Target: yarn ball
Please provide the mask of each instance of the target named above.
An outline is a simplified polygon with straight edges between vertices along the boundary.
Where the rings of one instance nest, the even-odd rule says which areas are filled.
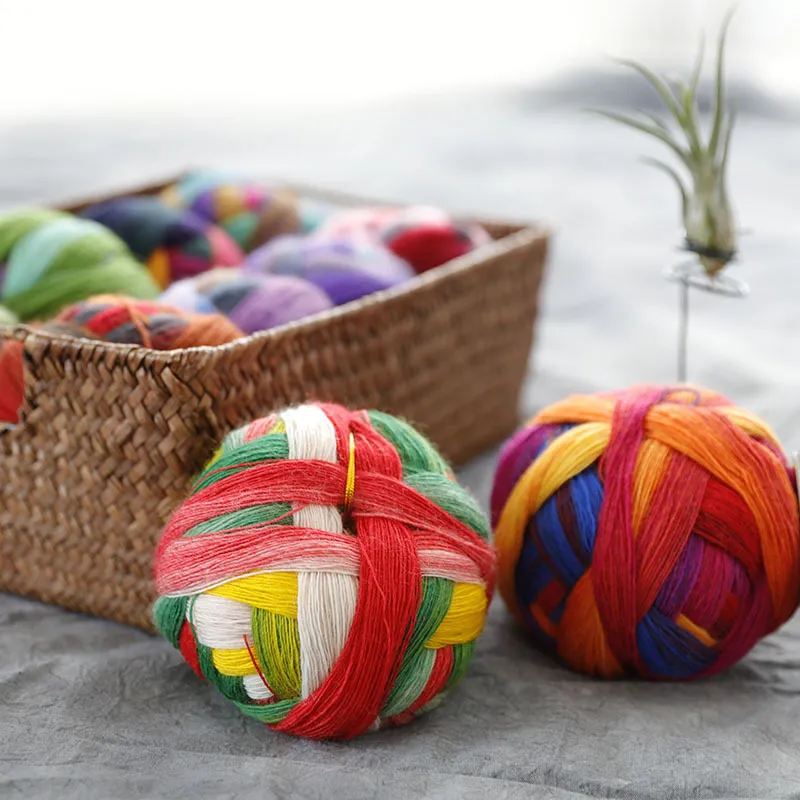
[[[57,212],[39,211],[23,211],[0,217],[0,257],[6,262],[0,301],[23,321],[52,317],[67,305],[98,293],[120,293],[144,299],[157,297],[159,289],[145,269],[134,259],[124,242],[108,229],[92,221]]]
[[[269,329],[295,321],[331,308],[331,302],[323,291],[307,281],[295,277],[246,273],[240,270],[216,269],[197,277],[173,284],[161,297],[162,301],[183,309],[208,313],[212,310],[225,315],[247,334]]]
[[[13,325],[17,323],[19,319],[11,311],[3,306],[0,306],[0,325],[5,326]]]
[[[378,728],[402,724],[435,707],[463,675],[472,656],[493,590],[495,564],[487,521],[472,498],[458,484],[433,446],[405,422],[378,411],[350,411],[338,405],[314,404],[291,408],[244,426],[227,437],[164,530],[155,557],[156,602],[153,613],[157,626],[198,674],[214,684],[245,713],[277,730],[315,739],[347,739]]]
[[[335,305],[340,305],[377,291],[384,290],[404,282],[415,276],[415,272],[407,263],[384,248],[365,241],[350,240],[343,237],[325,239],[313,237],[285,236],[274,240],[250,254],[245,261],[245,270],[267,273],[297,276],[311,282],[323,290]]]
[[[214,267],[238,266],[243,262],[244,254],[239,246],[225,231],[190,211],[171,208],[154,196],[127,196],[106,201],[89,207],[82,212],[82,216],[95,220],[113,231],[125,241],[135,256],[146,265],[158,285],[164,288],[174,281],[195,275]]]
[[[432,269],[491,242],[489,234],[477,224],[456,222],[440,209],[428,206],[413,206],[402,208],[372,208],[348,209],[332,216],[318,228],[316,235],[324,237],[343,237],[382,244],[408,263],[419,273]]]
[[[286,190],[268,188],[250,181],[210,171],[194,171],[163,191],[159,197],[166,205],[179,209],[188,209],[204,219],[221,227],[235,240],[244,251],[248,252],[276,236],[301,231],[302,223],[298,205],[291,193]]]
[[[717,394],[700,388],[639,386],[618,393],[570,397],[541,411],[503,447],[495,478],[491,505],[499,563],[499,587],[506,604],[539,645],[578,671],[606,677],[633,675],[655,679],[690,679],[716,674],[742,658],[758,640],[784,623],[797,607],[800,582],[800,530],[794,477],[771,430],[764,422]]]
[[[56,320],[74,326],[80,331],[112,343],[133,344],[157,350],[170,350],[203,346],[216,346],[229,343],[243,337],[244,333],[225,317],[219,314],[199,314],[187,313],[159,302],[141,301],[121,296],[106,295],[94,297],[65,309]]]

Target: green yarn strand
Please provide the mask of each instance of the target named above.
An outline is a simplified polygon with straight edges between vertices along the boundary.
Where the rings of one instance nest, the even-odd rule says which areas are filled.
[[[409,475],[406,479],[406,484],[421,494],[427,497],[455,518],[473,530],[485,540],[489,542],[491,534],[489,522],[473,497],[457,483],[441,475],[434,473],[428,472]]]
[[[269,687],[279,699],[296,698],[301,694],[300,638],[296,620],[263,609],[253,608],[252,617],[253,641],[256,657]]]
[[[414,629],[399,672],[382,712],[381,717],[390,717],[407,709],[423,690],[429,677],[435,658],[435,651],[424,647],[425,643],[431,638],[448,612],[453,597],[453,583],[446,579],[431,577],[422,577],[422,599],[418,610]]]
[[[264,461],[288,459],[289,455],[288,439],[284,433],[271,433],[244,444],[228,453],[223,448],[223,455],[208,466],[198,478],[192,488],[191,496],[216,483],[242,471],[249,469],[252,464]]]
[[[183,535],[187,537],[226,530],[237,529],[257,525],[273,524],[292,525],[291,513],[293,506],[289,503],[275,503],[264,505],[256,506],[222,514],[195,525]]]
[[[433,472],[445,475],[450,472],[450,468],[429,440],[416,431],[407,423],[400,419],[379,411],[371,410],[368,414],[372,427],[392,444],[400,457],[405,477],[421,472]]]
[[[301,701],[298,697],[291,699],[285,700],[259,705],[253,704],[251,700],[247,702],[236,703],[237,707],[245,714],[253,718],[262,723],[269,725],[274,725],[283,721],[297,704]]]
[[[249,702],[249,699],[241,677],[224,675],[217,670],[213,662],[213,652],[210,647],[197,643],[198,664],[203,675],[210,683],[214,684],[225,697],[237,703]]]
[[[188,597],[159,597],[154,604],[152,612],[153,620],[156,627],[173,646],[178,650],[181,630],[186,618],[186,611],[188,603]]]
[[[473,641],[452,646],[453,656],[453,666],[451,674],[445,686],[444,692],[450,691],[462,678],[465,674],[473,658],[476,644],[474,640]]]

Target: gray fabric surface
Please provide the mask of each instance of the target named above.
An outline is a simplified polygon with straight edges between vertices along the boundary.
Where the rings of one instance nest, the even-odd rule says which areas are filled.
[[[516,629],[497,598],[470,673],[441,709],[409,726],[347,743],[310,743],[270,732],[240,714],[210,688],[199,682],[167,643],[137,631],[17,598],[0,595],[0,797],[198,797],[403,798],[667,798],[788,797],[800,795],[800,625],[795,619],[722,677],[693,684],[675,685],[594,681],[578,677],[539,654]],[[397,108],[292,120],[135,119],[113,123],[83,120],[0,129],[3,204],[49,200],[160,175],[192,163],[244,169],[402,199],[440,203],[456,210],[550,220],[559,230],[547,282],[531,373],[523,398],[524,414],[568,392],[615,388],[634,382],[674,378],[676,293],[659,275],[676,241],[676,199],[667,180],[635,163],[647,143],[604,123],[556,109],[538,110],[522,94],[425,100]],[[797,186],[796,123],[744,117],[733,156],[733,188],[743,224],[756,232],[745,241],[742,268],[755,291],[745,302],[695,295],[693,301],[689,374],[768,418],[789,449],[800,444],[798,329],[795,321],[800,238],[793,207]],[[485,504],[495,456],[488,454],[463,470],[462,477]]]

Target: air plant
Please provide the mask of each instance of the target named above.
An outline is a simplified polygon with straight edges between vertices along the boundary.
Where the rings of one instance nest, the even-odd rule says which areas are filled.
[[[732,135],[736,119],[736,110],[727,103],[724,76],[724,61],[727,33],[735,9],[731,9],[724,19],[717,42],[713,110],[710,128],[705,136],[700,124],[697,94],[706,50],[702,41],[688,82],[680,80],[669,81],[637,61],[621,60],[621,64],[634,70],[654,88],[663,102],[668,119],[641,110],[638,117],[604,110],[594,110],[600,115],[646,134],[666,145],[678,159],[684,176],[666,161],[646,157],[644,161],[669,175],[680,192],[683,229],[685,234],[684,249],[696,255],[702,269],[692,270],[697,264],[683,264],[669,271],[667,277],[682,283],[681,308],[681,338],[679,348],[679,380],[685,380],[686,360],[686,332],[688,325],[688,288],[690,284],[714,292],[740,296],[748,292],[744,282],[721,278],[720,273],[737,255],[738,238],[734,214],[728,193],[727,170]]]

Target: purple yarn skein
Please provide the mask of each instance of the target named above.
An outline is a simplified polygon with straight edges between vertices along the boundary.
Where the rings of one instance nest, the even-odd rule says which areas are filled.
[[[249,254],[243,267],[247,272],[278,275],[293,275],[304,279],[321,288],[335,305],[341,305],[377,291],[385,290],[416,276],[411,266],[382,246],[340,238],[307,238],[289,235],[276,238]]]

